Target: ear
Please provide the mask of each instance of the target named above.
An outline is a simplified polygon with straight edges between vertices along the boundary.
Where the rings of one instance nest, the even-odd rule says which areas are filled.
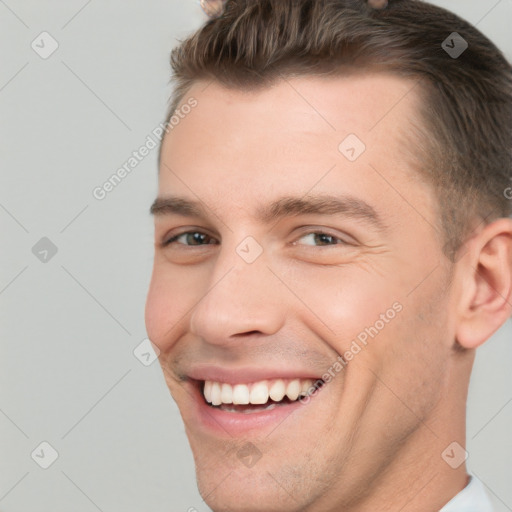
[[[473,349],[481,345],[498,330],[512,313],[512,219],[500,218],[487,226],[467,243],[468,251],[459,262],[463,267],[464,276],[458,311],[458,323],[456,333],[456,339],[461,346],[468,349]]]

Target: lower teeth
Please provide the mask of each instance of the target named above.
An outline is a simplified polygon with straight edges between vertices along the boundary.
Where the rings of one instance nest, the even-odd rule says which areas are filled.
[[[280,405],[284,405],[291,402],[270,402],[270,403],[259,405],[240,405],[226,404],[222,404],[218,406],[212,406],[221,409],[226,412],[230,412],[248,414],[269,410],[271,410]]]

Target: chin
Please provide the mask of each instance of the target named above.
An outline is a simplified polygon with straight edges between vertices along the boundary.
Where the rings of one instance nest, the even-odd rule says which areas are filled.
[[[243,470],[239,469],[231,471],[196,471],[199,492],[209,507],[215,512],[304,512],[308,509],[299,503],[299,497],[295,498],[284,489],[271,475],[267,470],[263,467]]]

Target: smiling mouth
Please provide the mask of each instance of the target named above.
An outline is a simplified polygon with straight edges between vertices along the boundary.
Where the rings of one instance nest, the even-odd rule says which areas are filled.
[[[203,381],[200,386],[204,400],[211,407],[227,412],[249,414],[273,409],[277,407],[294,403],[312,395],[325,384],[323,380],[298,379],[274,379],[248,383],[232,384],[213,381]]]

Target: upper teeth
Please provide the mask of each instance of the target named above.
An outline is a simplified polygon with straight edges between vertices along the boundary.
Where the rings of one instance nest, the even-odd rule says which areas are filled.
[[[228,404],[265,404],[270,398],[274,401],[281,401],[286,396],[292,401],[296,400],[300,396],[306,396],[313,383],[311,379],[276,379],[272,380],[265,380],[248,384],[238,384],[234,385],[211,381],[205,381],[203,391],[206,401],[213,405]]]

